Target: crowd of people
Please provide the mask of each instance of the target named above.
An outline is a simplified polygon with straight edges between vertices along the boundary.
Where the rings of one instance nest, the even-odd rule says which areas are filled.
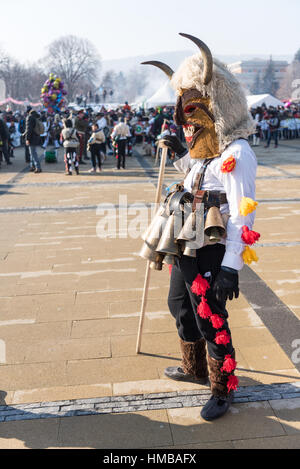
[[[90,173],[101,173],[102,167],[108,156],[115,158],[117,170],[126,169],[126,157],[132,155],[133,144],[142,143],[146,154],[155,154],[157,144],[160,136],[170,132],[178,131],[172,119],[173,112],[171,108],[140,110],[132,110],[126,101],[124,106],[108,110],[103,107],[100,112],[94,112],[92,108],[83,108],[78,110],[68,109],[61,113],[53,115],[49,114],[45,111],[39,112],[29,106],[25,113],[8,111],[0,113],[0,169],[2,161],[11,166],[15,148],[23,146],[25,161],[30,167],[30,171],[37,173],[42,173],[41,162],[42,158],[39,154],[39,149],[43,149],[43,154],[50,148],[57,150],[62,147],[64,151],[64,156],[66,175],[72,175],[74,170],[79,175],[81,165],[91,164]]]
[[[300,104],[291,104],[287,107],[281,106],[275,107],[263,105],[261,106],[250,110],[256,123],[256,132],[252,137],[252,142],[253,146],[259,146],[262,141],[266,149],[269,147],[272,140],[274,140],[275,149],[278,145],[278,140],[286,140],[300,138]]]
[[[81,165],[91,165],[89,173],[101,173],[105,162],[110,155],[115,159],[116,170],[126,169],[126,157],[132,155],[132,149],[134,144],[142,144],[144,155],[149,156],[155,156],[159,140],[168,135],[176,135],[184,142],[184,137],[181,127],[176,126],[173,117],[174,110],[172,106],[157,108],[133,110],[127,103],[115,109],[107,109],[103,106],[100,112],[95,112],[92,108],[70,109],[55,115],[49,114],[45,111],[38,112],[32,108],[28,107],[25,113],[8,111],[0,113],[0,169],[3,162],[11,166],[15,148],[23,146],[25,161],[30,167],[30,171],[37,173],[42,172],[41,162],[42,158],[38,153],[40,147],[45,153],[49,147],[57,150],[62,147],[64,151],[65,170],[66,175],[79,174]],[[251,137],[250,142],[253,146],[259,146],[261,142],[268,148],[273,139],[276,148],[279,140],[300,138],[300,104],[292,104],[288,107],[268,107],[264,105],[251,110],[253,118],[256,123],[256,133]],[[168,165],[174,160],[175,155],[168,151]]]

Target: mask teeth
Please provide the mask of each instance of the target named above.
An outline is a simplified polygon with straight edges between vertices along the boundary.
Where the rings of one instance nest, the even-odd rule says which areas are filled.
[[[189,125],[184,127],[184,133],[186,137],[192,137],[194,135],[195,127],[191,125]]]

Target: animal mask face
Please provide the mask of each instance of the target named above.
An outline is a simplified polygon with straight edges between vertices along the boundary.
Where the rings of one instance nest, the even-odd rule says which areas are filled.
[[[217,135],[215,129],[215,119],[212,113],[210,97],[204,97],[197,89],[191,89],[189,90],[184,90],[178,99],[175,111],[175,117],[176,125],[182,125],[191,158],[196,159],[214,158],[219,156],[219,147]]]

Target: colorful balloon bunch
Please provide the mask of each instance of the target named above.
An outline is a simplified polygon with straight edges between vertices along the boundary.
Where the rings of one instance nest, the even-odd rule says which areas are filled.
[[[67,93],[64,89],[64,82],[58,77],[51,73],[48,79],[45,83],[41,91],[41,98],[45,107],[49,113],[53,113],[58,112],[64,109],[65,103],[65,97]]]

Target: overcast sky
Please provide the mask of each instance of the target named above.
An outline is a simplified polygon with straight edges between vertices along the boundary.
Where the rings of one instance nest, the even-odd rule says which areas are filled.
[[[95,44],[104,60],[151,54],[158,52],[191,49],[191,43],[178,35],[178,31],[196,35],[206,42],[215,54],[294,54],[300,47],[299,23],[300,19],[300,0],[190,0],[186,1],[172,0],[54,0],[47,1],[39,0],[1,0],[1,33],[0,44],[7,52],[23,62],[36,60],[44,55],[46,46],[61,35],[74,34],[87,38]]]

